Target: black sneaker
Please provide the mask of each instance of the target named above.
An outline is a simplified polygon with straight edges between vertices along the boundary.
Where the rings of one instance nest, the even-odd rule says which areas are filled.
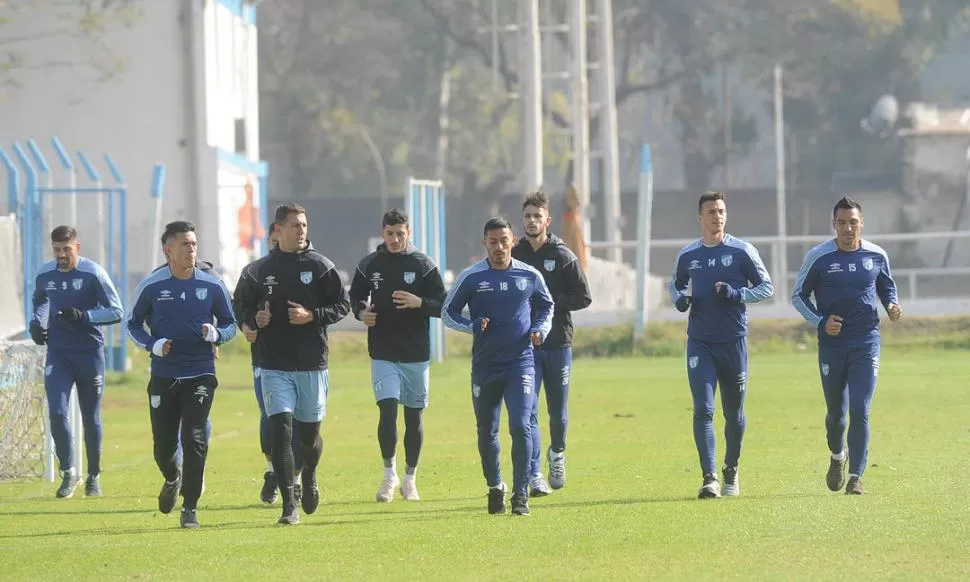
[[[703,485],[698,494],[698,498],[700,499],[721,498],[721,488],[716,473],[709,473],[704,475]]]
[[[286,503],[284,499],[282,514],[276,523],[284,525],[295,525],[299,524],[299,516],[297,510],[297,505],[294,503]]]
[[[725,466],[722,468],[722,472],[724,483],[722,489],[722,495],[727,496],[739,496],[740,490],[738,475],[738,467],[729,467]]]
[[[304,513],[308,515],[312,514],[317,510],[320,500],[319,490],[317,485],[315,471],[312,472],[304,470],[301,474],[302,489],[301,494],[301,503]]]
[[[260,498],[264,503],[271,504],[277,500],[278,496],[278,483],[274,472],[268,471],[264,473],[264,482],[261,489]]]
[[[530,513],[528,502],[528,495],[521,493],[512,494],[511,501],[511,505],[512,507],[511,512],[513,516],[528,516]]]
[[[102,492],[99,476],[95,475],[89,475],[85,483],[85,497],[102,497]]]
[[[488,510],[489,514],[504,514],[506,510],[505,496],[507,489],[506,483],[501,483],[498,487],[489,487],[488,498]]]
[[[159,511],[164,514],[170,513],[175,506],[181,489],[182,474],[180,471],[173,482],[165,481],[160,491],[158,498],[158,503]]]
[[[841,461],[835,459],[830,457],[830,465],[826,475],[826,483],[828,488],[832,491],[840,491],[845,484],[845,470],[848,456],[846,452]]]
[[[79,478],[75,475],[73,471],[62,472],[62,482],[56,492],[56,498],[71,498],[79,484]]]
[[[197,518],[196,509],[190,509],[182,508],[180,515],[180,524],[182,528],[189,529],[195,529],[200,527],[200,524]]]
[[[861,478],[857,476],[850,476],[846,485],[845,492],[846,495],[862,495],[866,493],[863,487],[861,482]]]

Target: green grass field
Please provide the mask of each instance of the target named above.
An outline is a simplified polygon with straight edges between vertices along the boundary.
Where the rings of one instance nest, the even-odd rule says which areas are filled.
[[[485,489],[477,453],[466,358],[454,358],[432,369],[432,392],[418,482],[423,502],[382,504],[373,501],[382,474],[367,360],[342,355],[333,361],[320,476],[323,504],[297,527],[275,526],[280,504],[266,506],[257,499],[265,462],[258,449],[258,413],[249,379],[248,360],[241,349],[227,349],[219,363],[221,381],[213,411],[214,431],[200,511],[201,531],[179,530],[177,514],[159,515],[156,498],[161,479],[153,461],[143,373],[127,374],[109,386],[104,406],[104,498],[56,500],[55,485],[37,481],[0,484],[0,579],[254,579],[289,575],[312,579],[725,579],[966,579],[970,574],[970,505],[967,501],[970,466],[970,357],[962,350],[923,350],[886,346],[872,416],[873,435],[863,498],[831,493],[825,487],[824,409],[814,353],[757,353],[751,358],[740,499],[695,500],[701,477],[691,431],[691,404],[682,357],[579,359],[574,365],[566,488],[532,503],[531,517],[489,516],[485,510]],[[507,426],[503,417],[503,467],[506,480],[511,481]],[[720,454],[722,423],[716,418]]]

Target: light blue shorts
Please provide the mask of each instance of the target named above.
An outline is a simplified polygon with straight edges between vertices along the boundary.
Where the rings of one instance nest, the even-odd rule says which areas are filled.
[[[287,412],[292,413],[295,420],[308,423],[321,422],[325,416],[329,384],[328,370],[304,371],[286,371],[270,370],[263,368],[260,377],[266,415],[271,416]]]
[[[372,382],[376,401],[392,398],[400,401],[405,407],[421,409],[427,407],[430,381],[429,362],[405,363],[398,363],[380,360],[372,360]]]

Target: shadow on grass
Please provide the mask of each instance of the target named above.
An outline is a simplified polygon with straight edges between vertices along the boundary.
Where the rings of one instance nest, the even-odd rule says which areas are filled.
[[[314,516],[303,516],[300,525],[304,527],[322,527],[344,525],[360,525],[385,521],[438,521],[453,516],[479,514],[484,518],[499,518],[487,514],[485,500],[483,495],[480,503],[468,504],[472,499],[479,502],[479,498],[453,498],[415,503],[398,503],[395,507],[406,506],[408,510],[395,510],[388,506],[384,509],[371,511],[328,511],[329,508],[375,505],[375,502],[352,501],[323,504]],[[552,499],[533,500],[531,507],[533,514],[566,510],[613,506],[629,506],[674,503],[697,503],[695,496],[668,496],[649,498],[608,499],[568,502],[557,502]],[[208,507],[203,506],[198,510],[205,531],[259,530],[279,527],[272,518],[205,525],[205,515],[262,508],[279,510],[278,505],[255,504],[239,504]],[[0,535],[0,539],[41,538],[71,536],[108,536],[150,534],[176,530],[177,527],[161,530],[153,527],[154,521],[144,527],[115,529],[99,528],[87,530],[74,529],[63,531]],[[3,512],[3,514],[35,517],[77,514],[107,515],[144,514],[152,519],[168,519],[154,510],[133,508],[75,511],[37,511]],[[739,498],[761,500],[825,497],[827,492],[794,494],[790,493],[750,495]],[[463,502],[459,507],[434,507],[434,504]],[[707,500],[708,504],[734,502],[730,498],[719,500]],[[174,510],[170,515],[174,526],[178,510]]]

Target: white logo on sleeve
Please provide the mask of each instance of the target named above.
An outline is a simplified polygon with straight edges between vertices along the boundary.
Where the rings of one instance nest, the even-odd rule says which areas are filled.
[[[829,374],[830,368],[828,363],[822,363],[820,367],[823,376],[828,376]]]
[[[698,365],[699,360],[699,356],[692,356],[688,358],[688,364],[691,369],[696,369]]]

